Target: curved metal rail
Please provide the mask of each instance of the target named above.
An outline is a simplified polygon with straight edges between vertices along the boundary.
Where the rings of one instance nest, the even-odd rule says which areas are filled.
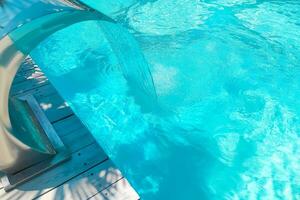
[[[75,23],[88,20],[104,20],[113,22],[110,18],[75,0],[18,0],[4,0],[0,6],[0,99],[0,170],[9,174],[13,174],[23,169],[44,158],[56,154],[55,150],[48,144],[35,136],[28,144],[24,138],[33,133],[21,127],[17,128],[12,122],[19,118],[19,114],[15,107],[10,105],[10,101],[9,92],[14,78],[21,64],[31,51],[34,48],[47,37],[55,32]]]

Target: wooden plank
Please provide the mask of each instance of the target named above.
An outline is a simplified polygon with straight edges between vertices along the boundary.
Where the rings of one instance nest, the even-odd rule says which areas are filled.
[[[46,80],[42,77],[46,77],[43,75],[39,77],[35,77],[34,80],[28,80],[19,84],[14,84],[12,88],[11,93],[13,96],[15,95],[27,93],[31,94],[35,94],[34,96],[37,98],[43,110],[45,110],[46,115],[51,122],[53,122],[61,119],[67,116],[72,114],[72,112],[63,99],[58,95],[56,90],[53,87],[50,91],[50,95],[48,96],[40,96],[41,98],[36,94],[41,94],[42,90],[48,91],[49,87],[45,90],[44,85],[44,84],[49,85],[47,79],[47,82],[42,82]],[[41,79],[42,83],[42,86],[37,88],[33,89],[33,84],[35,84],[35,86],[39,86],[39,79]]]
[[[59,187],[54,189],[42,196],[37,199],[42,200],[47,200],[52,199],[61,200],[65,199],[80,200],[84,200],[89,198],[93,196],[115,183],[123,177],[121,173],[109,159],[103,163],[100,164],[77,177],[71,180],[64,185],[59,186]]]
[[[63,120],[57,122],[53,124],[54,129],[58,132],[59,132],[61,137],[62,137],[80,128],[81,128],[85,127],[83,125],[76,115],[72,115],[67,118]]]
[[[89,132],[84,128],[82,128],[75,131],[73,135],[71,134],[64,136],[66,137],[59,138],[64,142],[62,143],[67,144],[66,147],[69,150],[64,153],[61,152],[61,155],[59,155],[50,161],[49,164],[46,160],[45,164],[41,163],[33,168],[38,169],[39,169],[38,165],[45,166],[39,168],[44,169],[49,169],[49,166],[54,166],[62,160],[64,160],[69,157],[70,154],[76,152],[81,149],[88,146],[96,142]],[[30,168],[26,169],[29,173],[29,178],[37,171],[30,172]],[[13,176],[9,182],[11,183],[15,181],[13,180],[18,180],[18,177]],[[25,171],[21,173],[24,175]]]
[[[40,98],[41,98],[52,95],[56,93],[57,93],[57,92],[53,86],[48,82],[40,87],[34,88],[36,89],[31,90],[18,94],[14,95],[14,97],[17,97],[31,94],[35,96],[37,99]]]
[[[88,130],[84,129],[86,128],[82,128],[80,129],[79,129],[61,138],[61,139],[65,145],[71,152],[75,152],[79,149],[83,148],[94,143],[96,143],[95,140]],[[78,142],[79,141],[81,142]]]
[[[33,68],[33,69],[23,72],[17,73],[14,79],[13,84],[18,84],[28,80],[37,78],[45,74],[38,68]]]
[[[31,76],[31,75],[35,73],[39,73],[43,74],[42,70],[41,69],[37,67],[34,67],[26,71],[21,71],[19,70],[16,75],[14,80],[16,80],[18,78],[22,77],[27,78]]]
[[[128,181],[124,178],[123,178],[112,185],[106,189],[97,194],[89,199],[90,200],[136,200],[140,199],[139,195],[136,192],[131,186]]]
[[[30,91],[30,94],[34,95],[37,99],[42,98],[56,94],[57,94],[57,92],[55,88],[48,82],[48,84],[42,86]]]
[[[20,69],[16,77],[11,93],[15,96],[27,94],[33,94],[49,119],[52,123],[54,128],[63,142],[69,149],[71,156],[70,160],[38,176],[24,184],[19,186],[14,190],[8,193],[4,192],[3,188],[0,188],[0,199],[19,200],[36,199],[34,198],[47,199],[85,199],[90,198],[94,199],[117,200],[129,200],[139,199],[136,193],[122,176],[118,169],[112,163],[90,133],[81,122],[74,114],[62,98],[60,97],[55,89],[48,80],[31,58],[27,58],[25,63]]]
[[[20,66],[20,68],[18,72],[27,72],[25,71],[31,70],[37,67],[37,66],[38,65],[34,64],[27,63],[26,62],[24,63]]]
[[[52,123],[59,120],[64,118],[73,114],[73,112],[69,107],[66,102],[65,102],[51,85],[46,85],[39,88],[38,88],[29,92],[25,93],[25,95],[32,94],[34,95],[43,111],[44,111],[47,117],[50,121]],[[20,97],[24,96],[23,93],[21,94],[14,97]]]
[[[30,76],[30,74],[34,73],[36,71],[41,72],[41,69],[35,66],[32,66],[32,68],[26,71],[21,71],[20,68],[16,75],[16,77],[20,77],[18,76],[25,77]]]
[[[38,67],[33,61],[31,58],[26,58],[24,62],[22,63],[18,72],[22,72],[33,69],[33,68]]]
[[[44,75],[39,77],[38,78],[29,80],[18,84],[13,85],[11,89],[10,94],[12,96],[16,96],[16,95],[30,91],[32,91],[37,88],[42,86],[48,84],[48,80]]]
[[[59,166],[50,170],[45,173],[40,175],[24,184],[19,186],[11,192],[7,193],[2,189],[0,192],[0,200],[27,200],[35,198],[65,183],[69,180],[75,177],[93,167],[108,159],[103,151],[97,144],[93,144],[73,154],[70,161],[66,162]]]
[[[60,138],[57,134],[49,120],[46,115],[40,107],[40,106],[36,100],[32,95],[28,95],[23,98],[27,101],[33,112],[40,125],[43,129],[48,138],[51,143],[51,144],[55,149],[59,149],[64,147],[64,145]]]
[[[16,186],[23,184],[27,182],[31,179],[45,172],[50,169],[59,165],[68,160],[70,156],[69,152],[65,149],[60,149],[60,152],[54,156],[51,160],[49,159],[34,165],[25,169],[21,171],[16,174],[11,175],[9,174],[1,179],[2,184],[6,192],[9,191],[13,190]]]
[[[95,139],[93,137],[87,129],[83,127],[80,127],[75,130],[70,126],[68,126],[68,121],[70,121],[70,118],[65,118],[67,119],[61,120],[66,123],[65,124],[62,129],[56,129],[57,134],[59,135],[62,141],[69,150],[72,153],[76,152],[85,147],[94,143],[96,143]],[[65,132],[70,132],[72,129],[72,132],[68,134],[65,134]],[[101,149],[100,145],[99,148]]]
[[[23,82],[14,84],[12,86],[12,92],[14,92],[13,95],[15,95],[21,92],[28,91],[40,86],[41,85],[48,82],[48,78],[44,75],[40,76],[35,79],[29,79]]]
[[[72,153],[76,152],[85,147],[97,142],[95,140],[88,130],[83,127],[80,128],[75,130],[70,134],[69,134],[62,136],[64,132],[64,131],[68,131],[70,128],[71,127],[67,126],[64,128],[66,129],[56,130],[57,133],[60,137],[62,141],[69,150],[71,154]],[[101,149],[100,145],[99,148]]]
[[[51,123],[58,121],[64,118],[73,114],[73,112],[67,104],[60,96],[58,93],[45,97],[37,99],[38,102],[47,117]]]
[[[68,158],[70,154],[64,145],[61,139],[57,134],[53,127],[42,110],[41,110],[39,105],[36,100],[32,95],[27,95],[22,98],[30,107],[35,117],[44,131],[44,132],[48,137],[42,136],[44,142],[49,148],[47,149],[51,150],[51,153],[55,153],[55,150],[59,152],[52,159],[48,159],[35,165],[25,169],[13,175],[8,175],[1,180],[4,185],[6,191],[10,190],[19,185],[29,180],[33,177],[57,165]]]

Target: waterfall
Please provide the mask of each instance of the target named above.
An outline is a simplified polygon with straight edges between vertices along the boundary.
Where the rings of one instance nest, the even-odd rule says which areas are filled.
[[[146,112],[151,111],[156,107],[156,93],[149,67],[136,41],[126,29],[119,25],[104,21],[96,22],[91,21],[74,25],[64,30],[58,32],[48,38],[31,53],[32,57],[41,68],[50,80],[58,90],[67,100],[71,100],[73,96],[79,93],[86,92],[87,88],[91,90],[101,86],[103,77],[109,76],[109,73],[114,73],[121,72],[126,81],[127,85],[127,94],[134,97],[135,101],[141,108],[141,110]]]

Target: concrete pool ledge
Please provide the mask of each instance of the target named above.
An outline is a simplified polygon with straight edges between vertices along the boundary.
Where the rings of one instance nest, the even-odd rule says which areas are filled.
[[[90,133],[77,117],[51,84],[41,70],[30,58],[27,58],[18,72],[12,86],[10,96],[15,97],[22,95],[32,95],[36,100],[47,119],[62,141],[69,150],[69,155],[70,159],[17,186],[9,192],[6,192],[0,183],[0,199],[4,200],[55,199],[71,199],[126,200],[138,200],[139,196],[126,179],[98,144]]]

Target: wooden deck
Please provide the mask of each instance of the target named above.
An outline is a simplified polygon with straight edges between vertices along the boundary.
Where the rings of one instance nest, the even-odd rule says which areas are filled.
[[[28,58],[19,71],[15,79],[11,91],[11,95],[15,96],[27,94],[32,94],[39,103],[45,114],[64,143],[70,149],[71,159],[51,169],[23,184],[11,191],[7,193],[0,187],[0,200],[27,200],[34,199],[77,200],[93,199],[94,200],[135,200],[140,199],[138,195],[121,173],[100,147],[90,133],[84,126],[60,96],[39,68]]]

